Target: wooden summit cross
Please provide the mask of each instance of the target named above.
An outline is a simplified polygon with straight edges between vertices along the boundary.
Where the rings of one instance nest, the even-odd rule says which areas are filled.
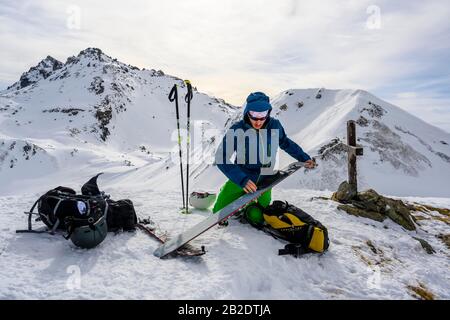
[[[346,144],[348,155],[348,182],[352,190],[356,193],[357,191],[357,177],[356,160],[357,156],[363,156],[363,148],[356,145],[356,136],[355,121],[350,119],[347,123],[347,146]]]

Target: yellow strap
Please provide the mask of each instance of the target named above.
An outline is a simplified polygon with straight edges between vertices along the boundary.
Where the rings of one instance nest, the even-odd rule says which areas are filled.
[[[276,229],[293,227],[294,226],[302,226],[306,224],[294,215],[290,213],[284,213],[284,215],[288,217],[292,223],[290,224],[283,221],[278,218],[278,216],[263,215],[266,222],[274,228]]]
[[[283,215],[286,215],[291,221],[293,226],[302,226],[306,224],[302,221],[296,216],[290,213],[286,213]]]

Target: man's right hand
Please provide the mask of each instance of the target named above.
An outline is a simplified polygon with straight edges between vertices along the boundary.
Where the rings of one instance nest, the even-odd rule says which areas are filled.
[[[256,191],[257,190],[257,186],[256,185],[253,181],[249,180],[246,184],[243,189],[246,193],[251,193]]]
[[[313,159],[307,160],[305,163],[305,168],[310,169],[314,169],[317,165],[314,158]]]

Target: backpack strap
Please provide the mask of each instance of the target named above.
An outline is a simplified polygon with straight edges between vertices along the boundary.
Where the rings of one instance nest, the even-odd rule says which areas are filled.
[[[28,215],[28,229],[26,230],[16,230],[16,233],[38,233],[41,231],[37,231],[33,230],[32,225],[32,216],[38,214],[33,212],[36,206],[39,202],[41,200],[42,196],[38,198],[32,206],[29,212],[23,212]]]
[[[301,244],[291,243],[288,244],[287,243],[283,249],[279,249],[278,255],[292,255],[297,258],[298,257],[306,253],[308,253],[307,252]]]

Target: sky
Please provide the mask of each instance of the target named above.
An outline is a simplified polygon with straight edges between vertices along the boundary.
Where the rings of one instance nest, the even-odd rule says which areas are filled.
[[[49,55],[63,62],[69,57],[88,47],[98,47],[107,54],[125,63],[148,69],[160,69],[169,74],[189,80],[201,91],[223,99],[235,105],[242,105],[250,92],[261,91],[273,96],[282,91],[293,88],[364,89],[408,111],[428,122],[450,132],[450,3],[446,0],[377,1],[355,0],[340,1],[322,0],[311,1],[295,0],[274,1],[260,0],[146,0],[111,1],[88,0],[71,1],[53,0],[39,1],[17,0],[0,0],[0,89],[5,88],[18,80],[21,74]]]

